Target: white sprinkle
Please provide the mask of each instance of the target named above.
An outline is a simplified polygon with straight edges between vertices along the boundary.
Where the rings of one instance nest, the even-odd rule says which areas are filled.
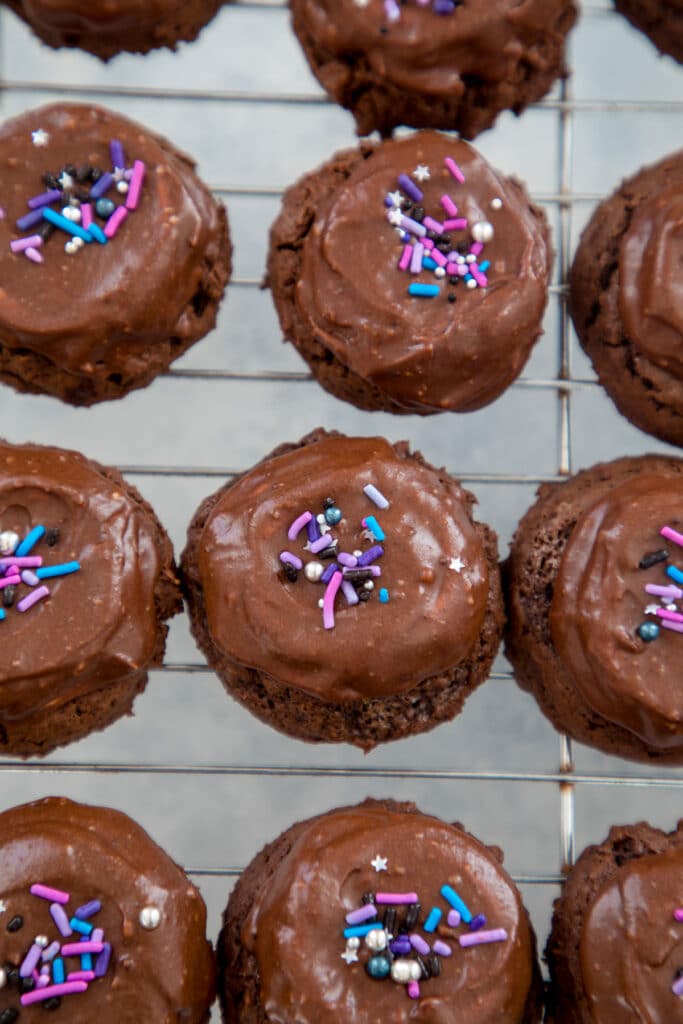
[[[50,138],[49,133],[42,129],[39,129],[31,132],[33,145],[39,147],[44,147],[48,145]]]
[[[370,863],[377,873],[388,870],[387,865],[388,859],[378,854]]]

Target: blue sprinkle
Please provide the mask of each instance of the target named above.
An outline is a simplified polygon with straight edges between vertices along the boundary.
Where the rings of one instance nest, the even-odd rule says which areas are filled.
[[[441,919],[442,915],[441,909],[437,907],[433,907],[424,923],[423,928],[424,931],[430,933],[435,931]]]
[[[0,608],[0,621],[4,620],[6,617],[6,613],[4,609]]]
[[[65,979],[65,972],[64,961],[60,958],[55,958],[52,964],[52,979],[55,984],[62,984]]]
[[[677,583],[683,585],[683,572],[674,566],[669,566],[666,571],[668,576],[672,579]]]
[[[379,598],[380,602],[385,603],[389,603],[389,591],[385,588],[381,588],[379,592]]]
[[[92,970],[92,954],[82,954],[80,960],[81,958],[81,970],[88,971]]]
[[[490,260],[486,260],[482,262],[479,266],[480,271],[485,272],[490,266]]]
[[[87,229],[97,242],[103,245],[108,244],[108,239],[99,225],[93,222]]]
[[[76,561],[68,563],[64,563],[52,566],[41,567],[36,570],[36,576],[40,579],[44,579],[58,577],[74,573],[80,570],[80,564]]]
[[[428,297],[434,297],[439,294],[440,289],[438,285],[425,284],[417,282],[409,284],[408,291],[409,295],[413,296]]]
[[[437,264],[431,257],[425,256],[422,262],[423,267],[428,269],[433,270],[437,268]]]
[[[75,917],[73,917],[69,923],[73,930],[84,936],[89,936],[93,930],[93,926],[86,922]]]
[[[43,218],[71,236],[80,238],[85,242],[92,242],[92,235],[78,224],[69,220],[49,207],[42,207],[42,214]]]
[[[366,924],[345,928],[343,934],[344,939],[345,938],[366,936],[370,931],[381,929],[381,924],[377,921]]]
[[[18,557],[24,557],[28,555],[38,541],[41,539],[45,532],[45,526],[39,525],[32,529],[15,550],[14,555]]]
[[[467,282],[474,280],[474,279],[470,273],[469,273],[464,277],[464,281]]]
[[[365,519],[366,526],[372,533],[375,539],[379,541],[385,541],[385,534],[374,516],[367,516]]]
[[[462,919],[467,925],[472,919],[472,915],[465,903],[457,893],[449,885],[444,885],[441,889],[441,894],[450,905],[461,914]]]

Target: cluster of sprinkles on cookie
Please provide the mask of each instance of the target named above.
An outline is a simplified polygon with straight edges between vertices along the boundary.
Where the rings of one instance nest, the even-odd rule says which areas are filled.
[[[463,0],[413,0],[412,6],[416,6],[424,8],[428,8],[434,13],[441,15],[451,15],[461,4]],[[396,22],[400,20],[401,16],[401,7],[407,5],[407,0],[382,0],[386,17],[389,22]],[[367,7],[371,0],[353,0],[356,7],[363,8]]]
[[[103,246],[115,237],[128,215],[138,209],[146,168],[143,161],[135,160],[132,167],[127,167],[123,146],[119,140],[111,140],[110,147],[112,170],[106,171],[88,164],[79,167],[69,164],[55,173],[45,172],[42,180],[46,190],[26,200],[29,211],[15,222],[19,231],[33,231],[33,233],[13,240],[9,249],[15,254],[24,256],[33,263],[44,263],[41,248],[57,229],[70,236],[63,249],[69,255],[75,255],[85,245],[96,241]],[[38,147],[49,146],[49,132],[39,129],[31,133],[33,144]],[[126,200],[118,205],[107,194],[113,189]]]
[[[399,271],[418,275],[427,269],[437,281],[447,280],[452,289],[462,280],[468,289],[486,288],[489,284],[486,272],[491,265],[488,259],[481,259],[485,244],[493,240],[495,233],[494,227],[489,221],[481,220],[470,224],[467,217],[459,216],[458,206],[447,192],[439,199],[444,212],[438,214],[441,219],[427,215],[420,205],[425,196],[419,185],[432,178],[429,166],[419,164],[411,174],[401,173],[397,178],[398,190],[387,194],[384,201],[387,208],[387,220],[398,232],[403,248],[398,263]],[[442,291],[439,284],[412,281],[406,290],[411,297],[434,298]],[[457,184],[462,185],[467,179],[458,165],[451,157],[445,157],[444,165]],[[450,234],[454,232],[466,232],[469,228],[469,241],[454,242]],[[500,199],[494,199],[491,206],[497,210],[503,205]],[[448,290],[447,299],[452,303],[456,301],[455,293]]]
[[[645,621],[638,626],[637,631],[638,636],[647,643],[657,639],[662,628],[683,634],[683,570],[669,563],[670,557],[668,549],[663,548],[644,555],[639,564],[639,569],[646,570],[658,565],[665,567],[666,580],[661,583],[649,583],[645,585],[645,590],[648,595],[659,598],[661,605],[651,604],[646,607],[645,613],[657,617]],[[683,549],[683,534],[670,526],[666,525],[660,529],[660,536]]]
[[[7,618],[7,609],[15,608],[19,612],[26,612],[36,604],[50,596],[50,589],[43,581],[70,575],[80,570],[81,566],[77,561],[73,561],[51,565],[43,565],[43,556],[32,554],[37,544],[44,538],[48,547],[53,548],[60,540],[60,531],[56,528],[46,529],[44,525],[40,524],[31,529],[22,540],[16,532],[8,531],[0,532],[0,592],[1,596],[0,621]],[[17,590],[22,584],[29,589],[28,594],[17,601]]]
[[[348,965],[359,962],[359,953],[363,948],[371,955],[365,962],[366,973],[375,980],[389,980],[406,986],[407,995],[413,1000],[421,997],[420,982],[441,975],[442,959],[450,957],[454,951],[443,937],[456,938],[455,930],[464,925],[469,929],[456,936],[461,948],[506,941],[509,937],[505,929],[486,929],[487,919],[483,914],[473,915],[462,897],[448,883],[440,887],[440,894],[447,907],[446,927],[441,923],[445,909],[432,905],[419,926],[422,909],[417,892],[368,892],[363,894],[361,906],[345,915],[346,928],[342,932],[347,945],[340,956]],[[371,863],[377,873],[387,870],[388,859],[378,854]],[[406,908],[401,919],[399,913],[401,908]]]

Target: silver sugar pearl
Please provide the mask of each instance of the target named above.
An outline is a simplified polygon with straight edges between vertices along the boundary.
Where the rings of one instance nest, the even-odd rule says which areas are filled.
[[[7,982],[7,975],[5,969],[0,968],[0,990],[4,988]]]
[[[129,184],[124,179],[118,182],[116,187],[118,192],[122,194],[126,194],[129,190]]]
[[[363,585],[366,590],[373,590],[375,585],[373,580],[370,579],[365,581]]]
[[[481,243],[488,243],[493,239],[495,231],[492,224],[487,221],[479,221],[472,225],[471,233],[475,241]]]
[[[81,213],[80,208],[70,205],[62,208],[62,215],[68,220],[72,222],[77,223],[81,221]]]
[[[391,977],[393,981],[400,983],[408,983],[411,979],[411,961],[399,958],[393,961],[391,968]]]
[[[445,268],[441,267],[437,267],[434,271],[434,274],[436,278],[444,278],[446,274]]]
[[[385,931],[381,928],[374,928],[365,935],[365,944],[373,951],[381,951],[385,949],[387,945],[387,937]]]
[[[476,280],[472,279],[466,283],[468,289],[472,290],[476,288],[477,288],[477,284]]]
[[[491,206],[494,210],[498,210],[502,209],[503,205],[502,200],[498,197],[491,200]]]
[[[11,555],[15,550],[19,544],[20,540],[19,536],[15,532],[9,531],[0,532],[0,555]]]
[[[413,981],[418,981],[422,978],[422,973],[420,965],[417,960],[408,961],[410,962],[411,980]]]
[[[319,582],[324,571],[322,563],[315,561],[308,561],[304,568],[304,574],[306,579],[311,582]]]
[[[40,948],[45,949],[49,945],[49,941],[46,935],[37,935],[34,939],[35,944],[39,946]]]
[[[139,920],[142,927],[148,930],[156,929],[160,923],[161,919],[161,915],[159,909],[153,906],[146,906],[140,911]]]
[[[357,950],[360,945],[360,940],[358,936],[353,936],[348,938],[346,942],[346,948],[350,950]]]
[[[470,253],[466,256],[465,261],[468,265],[477,261],[477,259],[476,255]]]

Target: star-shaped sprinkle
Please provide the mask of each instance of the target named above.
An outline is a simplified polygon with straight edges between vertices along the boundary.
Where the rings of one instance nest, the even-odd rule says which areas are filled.
[[[49,133],[42,129],[38,129],[31,133],[33,145],[39,147],[44,147],[48,145],[50,138]]]
[[[377,873],[388,870],[387,865],[388,859],[377,854],[371,862],[371,864],[374,868]]]
[[[7,908],[6,903],[4,900],[0,900],[0,913],[4,913],[5,912]]]
[[[413,172],[414,178],[419,182],[423,182],[429,180],[431,176],[431,174],[428,166],[424,165],[418,165]]]
[[[449,569],[454,571],[459,574],[462,570],[466,564],[458,556],[450,559],[449,565]]]
[[[354,962],[358,962],[359,958],[356,950],[352,949],[347,949],[339,956],[349,965]]]
[[[390,223],[396,226],[400,226],[402,218],[402,214],[400,209],[394,208],[388,213],[388,219]]]
[[[113,181],[118,183],[125,180],[125,169],[123,168],[116,167],[112,174]]]
[[[646,607],[645,612],[647,614],[656,614],[658,609],[660,606],[656,604],[651,604]]]
[[[74,187],[75,182],[73,177],[68,173],[64,170],[58,179],[59,184],[62,189],[66,191]]]
[[[391,193],[388,193],[388,197],[391,201],[394,207],[401,207],[403,196],[400,191],[396,191]]]

